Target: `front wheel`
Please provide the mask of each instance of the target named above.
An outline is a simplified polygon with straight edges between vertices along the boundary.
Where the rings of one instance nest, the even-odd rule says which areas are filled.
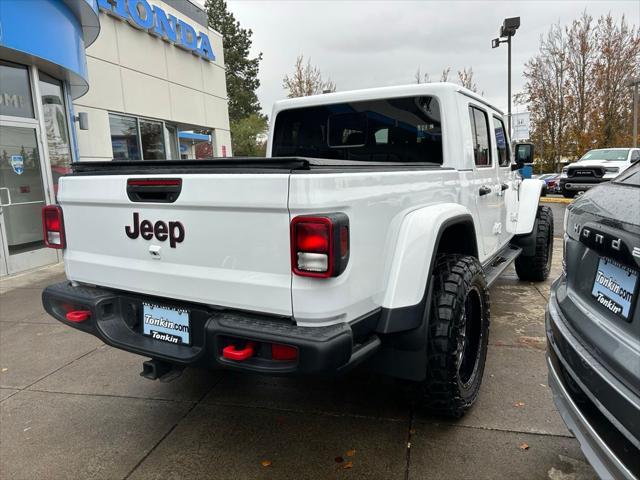
[[[487,350],[490,318],[488,289],[481,266],[475,257],[456,255],[440,255],[437,260],[432,279],[434,283],[427,343],[427,371],[425,380],[414,385],[414,392],[419,403],[432,413],[457,418],[461,417],[474,403],[478,395],[484,371]]]
[[[563,188],[562,193],[565,198],[573,198],[575,197],[577,192],[565,190]]]

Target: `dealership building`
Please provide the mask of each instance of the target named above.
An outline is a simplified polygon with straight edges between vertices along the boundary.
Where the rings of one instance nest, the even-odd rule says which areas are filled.
[[[222,39],[218,33],[208,28],[206,14],[199,6],[188,0],[0,0],[0,275],[6,275],[57,262],[62,258],[57,251],[43,248],[40,210],[44,204],[55,203],[58,177],[70,171],[70,163],[77,161],[122,161],[200,158],[231,155],[231,151]]]

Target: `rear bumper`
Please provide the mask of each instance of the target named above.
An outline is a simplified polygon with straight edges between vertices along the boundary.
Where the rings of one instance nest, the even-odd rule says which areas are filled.
[[[553,288],[546,315],[546,330],[548,345],[547,357],[549,385],[553,393],[555,403],[566,425],[574,434],[580,443],[582,451],[601,478],[630,479],[640,479],[640,451],[637,439],[633,432],[638,426],[633,424],[640,418],[640,399],[618,382],[616,378],[585,349],[569,328],[557,304]],[[625,417],[631,419],[631,424],[624,425],[617,417],[624,412]]]
[[[380,345],[380,339],[369,331],[369,325],[375,325],[378,312],[351,324],[344,323],[323,327],[298,327],[290,319],[228,310],[216,310],[199,304],[185,304],[168,299],[149,297],[88,286],[72,286],[68,281],[46,287],[42,294],[43,306],[47,312],[62,323],[94,335],[111,346],[179,366],[196,366],[206,368],[227,368],[271,374],[335,374],[349,369],[369,357]],[[191,345],[171,344],[142,335],[142,301],[190,310]],[[228,345],[252,340],[257,345],[255,355],[243,361],[230,360],[223,357],[222,350]],[[271,344],[281,344],[297,347],[298,353],[296,360],[274,360],[270,358]],[[91,316],[81,323],[69,322],[65,314],[71,310],[90,310]]]

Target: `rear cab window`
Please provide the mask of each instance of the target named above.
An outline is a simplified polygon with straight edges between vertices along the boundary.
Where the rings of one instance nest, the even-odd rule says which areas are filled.
[[[506,137],[506,131],[503,120],[496,116],[492,116],[494,137],[497,149],[498,163],[500,167],[510,167],[510,158],[509,146]]]
[[[640,187],[640,164],[636,164],[624,172],[615,179],[614,182],[615,183],[637,187]]]
[[[471,127],[472,140],[475,164],[478,167],[492,167],[492,162],[489,135],[489,126],[487,113],[479,108],[469,105],[469,115]]]
[[[275,121],[272,152],[272,157],[285,157],[289,156],[374,162],[419,163],[443,164],[442,131],[439,101],[434,96],[419,96],[352,102],[284,110],[278,113]]]

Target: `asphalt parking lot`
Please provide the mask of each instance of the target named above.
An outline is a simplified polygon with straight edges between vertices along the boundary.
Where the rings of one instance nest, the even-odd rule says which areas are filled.
[[[152,382],[138,376],[144,359],[106,346],[93,337],[61,325],[42,311],[39,294],[44,285],[64,278],[60,265],[0,281],[0,477],[7,479],[103,479],[253,478],[480,479],[506,478],[572,480],[596,478],[555,409],[546,378],[544,328],[544,309],[551,280],[537,285],[520,282],[511,268],[492,289],[492,322],[488,362],[478,404],[462,419],[455,422],[432,417],[409,406],[395,381],[360,370],[338,380],[318,379],[266,378],[227,372],[217,373],[190,370],[171,383]],[[560,273],[563,204],[551,204],[556,218],[553,279]]]

